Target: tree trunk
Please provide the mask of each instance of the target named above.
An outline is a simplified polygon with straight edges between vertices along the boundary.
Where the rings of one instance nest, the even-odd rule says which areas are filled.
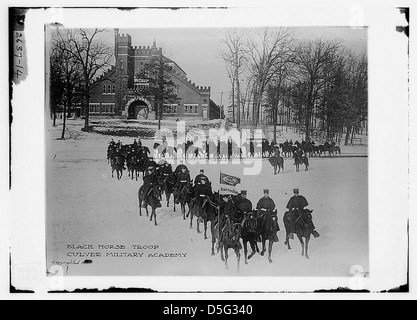
[[[351,129],[351,126],[348,126],[347,129],[345,138],[345,142],[344,145],[347,146],[349,142],[349,137]]]
[[[85,124],[83,130],[84,131],[88,132],[90,130],[89,123],[89,92],[88,87],[84,96],[85,112]]]
[[[232,122],[235,123],[235,79],[233,79],[232,82]]]
[[[53,112],[53,126],[56,127],[56,117],[57,119],[56,112],[56,107]]]
[[[161,123],[162,117],[163,107],[161,101],[159,101],[158,104],[158,112],[157,110],[158,118],[158,129],[160,132],[161,128]]]
[[[237,78],[236,88],[237,94],[237,98],[236,96],[237,102],[236,100],[237,106],[237,129],[240,130],[241,122],[241,115],[240,108],[241,110],[240,99],[240,90],[239,79]]]
[[[66,114],[67,110],[66,106],[64,103],[63,116],[63,126],[62,130],[61,139],[65,139],[65,134],[66,124],[67,112]],[[67,102],[68,106],[68,110],[70,106],[70,101]]]

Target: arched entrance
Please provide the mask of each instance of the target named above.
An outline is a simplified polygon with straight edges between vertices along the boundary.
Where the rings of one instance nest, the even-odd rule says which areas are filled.
[[[128,102],[126,106],[126,110],[127,118],[130,119],[148,119],[150,109],[150,105],[148,101],[146,99],[138,98],[137,99],[133,99]]]

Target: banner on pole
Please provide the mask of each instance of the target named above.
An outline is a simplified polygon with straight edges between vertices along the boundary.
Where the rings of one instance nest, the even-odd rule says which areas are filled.
[[[235,186],[241,183],[241,179],[237,177],[222,173],[220,173],[220,184],[224,185]]]

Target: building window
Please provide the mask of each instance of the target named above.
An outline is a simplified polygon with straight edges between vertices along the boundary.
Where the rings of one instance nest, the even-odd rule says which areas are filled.
[[[167,114],[172,115],[176,115],[177,113],[177,104],[164,104],[164,113]]]
[[[184,105],[185,110],[185,114],[189,114],[193,115],[198,114],[198,104],[186,104],[188,105]]]
[[[102,108],[103,106],[103,110],[102,113],[105,114],[114,114],[114,112],[115,104],[113,103],[103,103]]]
[[[89,112],[92,114],[99,114],[100,112],[100,104],[98,103],[90,103],[89,106]]]
[[[112,87],[112,93],[115,94],[116,87],[114,84]]]
[[[105,85],[103,85],[103,93],[106,94],[107,92],[107,86]]]

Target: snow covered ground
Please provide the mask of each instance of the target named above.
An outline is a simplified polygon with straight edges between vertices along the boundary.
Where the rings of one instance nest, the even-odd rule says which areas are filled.
[[[137,194],[142,181],[132,181],[125,175],[121,181],[111,178],[111,171],[106,159],[106,148],[111,137],[94,133],[84,133],[80,131],[81,123],[69,121],[69,128],[77,139],[58,140],[60,127],[48,129],[50,135],[47,145],[47,257],[48,268],[54,264],[69,265],[65,272],[69,275],[193,275],[236,276],[236,260],[232,251],[229,262],[230,270],[226,270],[218,255],[211,257],[211,235],[208,231],[208,240],[196,232],[196,228],[189,230],[189,220],[183,222],[181,214],[165,206],[157,211],[158,226],[154,226],[146,216],[139,216]],[[352,265],[359,265],[369,272],[368,231],[368,168],[367,157],[326,159],[310,158],[310,170],[296,173],[291,159],[285,161],[284,174],[273,176],[273,169],[266,160],[254,160],[262,169],[260,175],[244,175],[244,170],[254,164],[208,164],[188,164],[193,178],[202,167],[213,183],[213,187],[217,189],[220,171],[241,177],[243,183],[237,187],[249,190],[248,198],[255,204],[262,196],[262,189],[269,188],[278,209],[281,230],[278,234],[280,241],[274,245],[272,265],[268,263],[267,257],[256,255],[245,266],[242,259],[239,276],[348,276]],[[316,227],[322,237],[310,241],[310,261],[301,256],[301,247],[297,239],[292,242],[292,250],[288,251],[284,245],[285,234],[282,219],[287,202],[296,186],[309,201]],[[98,245],[124,245],[125,249],[98,249]],[[101,257],[86,256],[80,257],[69,257],[75,253],[100,253]],[[68,245],[91,245],[89,250],[69,249]],[[353,153],[366,153],[366,147],[352,148]],[[113,257],[115,253],[125,254],[130,253],[130,257]],[[133,139],[120,137],[123,143],[131,143]],[[140,249],[132,246],[150,246],[151,249]],[[150,147],[153,141],[142,141]],[[86,260],[91,260],[90,264],[81,264]],[[114,253],[111,257],[106,257],[106,253]]]

